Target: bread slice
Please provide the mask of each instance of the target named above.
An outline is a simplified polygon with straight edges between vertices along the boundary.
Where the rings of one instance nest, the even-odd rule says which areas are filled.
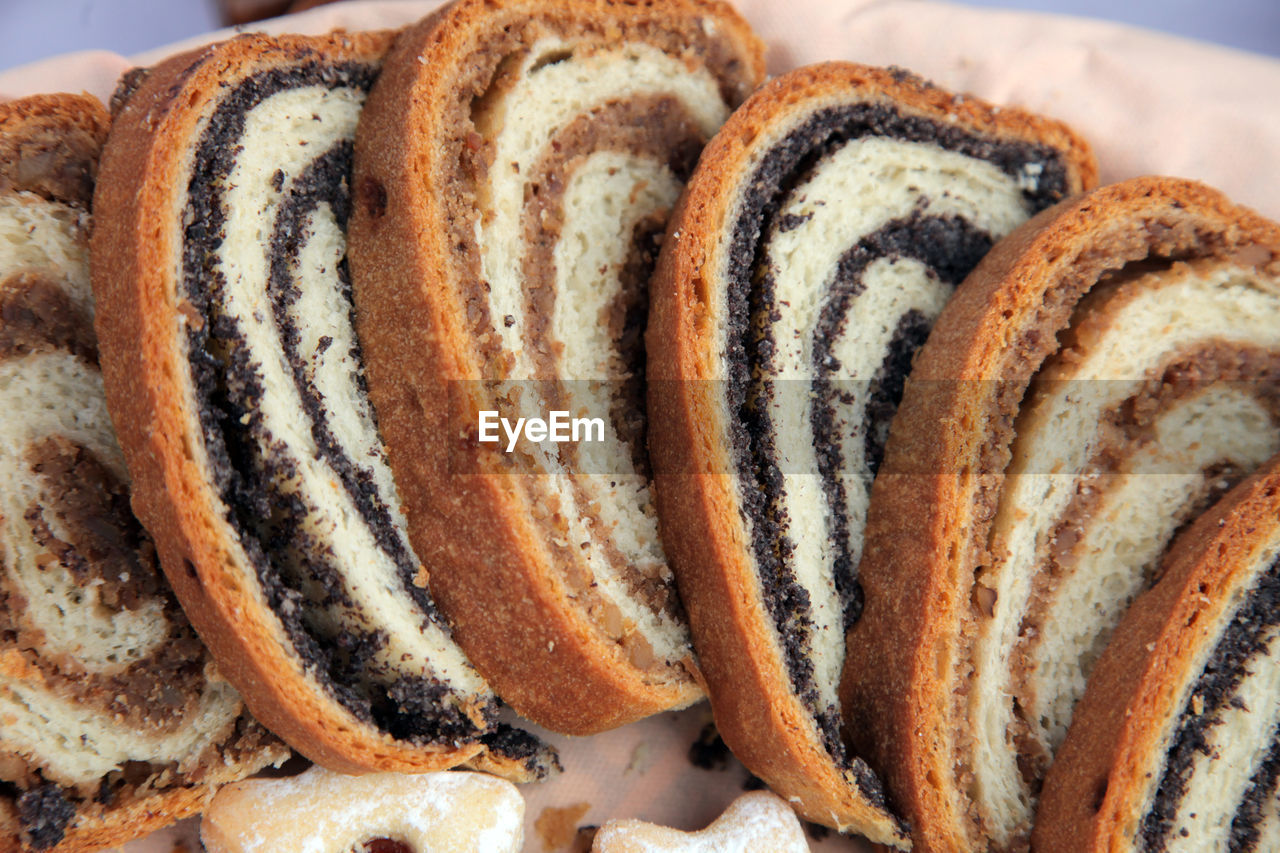
[[[402,35],[369,99],[357,136],[351,248],[359,331],[368,361],[370,389],[406,508],[412,542],[432,567],[430,586],[467,654],[516,711],[554,730],[585,735],[692,702],[702,695],[652,506],[644,447],[642,344],[647,283],[665,219],[704,142],[763,76],[762,47],[739,17],[719,0],[657,0],[645,3],[578,0],[461,0]],[[518,444],[480,442],[480,412],[511,418],[565,413],[599,421],[591,440]]]
[[[861,574],[866,599],[862,619],[851,629],[845,691],[868,746],[926,849],[1025,848],[1038,787],[1098,653],[1129,602],[1151,581],[1161,554],[1176,531],[1227,486],[1280,450],[1280,228],[1196,182],[1146,177],[1106,187],[1047,211],[1000,243],[958,290],[917,359],[873,490]]]
[[[1032,840],[1034,850],[1049,850],[1273,851],[1280,836],[1277,783],[1280,778],[1280,460],[1279,456],[1233,490],[1181,535],[1169,551],[1160,581],[1134,601],[1096,665],[1064,741],[1046,778]]]
[[[1088,147],[1059,123],[950,94],[899,71],[834,62],[793,71],[765,85],[738,111],[708,148],[673,220],[656,275],[648,336],[651,434],[659,513],[721,733],[738,758],[813,821],[860,832],[881,843],[906,844],[905,828],[890,815],[879,780],[842,742],[838,684],[845,653],[845,627],[856,619],[861,602],[855,574],[872,479],[912,356],[953,289],[995,241],[1042,208],[1092,184],[1096,170]]]
[[[257,716],[303,754],[334,770],[441,770],[470,759],[517,779],[539,777],[555,762],[532,737],[497,725],[495,696],[455,644],[426,587],[428,570],[411,549],[364,385],[360,348],[353,331],[344,228],[350,210],[349,169],[356,120],[393,33],[360,33],[311,38],[244,36],[169,60],[128,84],[136,89],[124,101],[103,155],[92,260],[107,393],[136,486],[134,502],[156,540],[162,563],[198,630]]]
[[[88,265],[90,201],[109,118],[99,102],[89,96],[41,95],[0,105],[0,405],[4,408],[0,446],[0,748],[0,850],[89,850],[118,844],[200,810],[220,784],[238,779],[288,755],[287,749],[247,715],[235,690],[220,677],[161,576],[150,539],[129,510],[129,479],[106,409],[98,363]]]

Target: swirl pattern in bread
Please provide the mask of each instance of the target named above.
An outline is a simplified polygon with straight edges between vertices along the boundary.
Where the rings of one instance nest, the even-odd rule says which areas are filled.
[[[1011,235],[981,263],[943,314],[917,362],[873,494],[861,575],[867,600],[862,620],[851,629],[845,687],[868,744],[927,849],[964,849],[982,841],[999,850],[1026,847],[1039,783],[1066,728],[1093,664],[1128,604],[1151,582],[1172,535],[1232,483],[1280,450],[1280,289],[1276,281],[1280,228],[1193,182],[1148,177],[1113,185],[1059,206]]]
[[[1280,461],[1278,457],[1230,492],[1180,536],[1167,555],[1160,580],[1133,603],[1099,660],[1044,785],[1031,844],[1036,850],[1272,851],[1280,840],[1277,782],[1280,778]]]
[[[656,277],[649,333],[651,445],[657,472],[658,508],[722,735],[743,762],[813,821],[861,832],[882,843],[906,844],[905,830],[890,814],[878,779],[842,742],[838,686],[845,655],[844,635],[861,607],[855,574],[871,484],[912,357],[953,289],[995,242],[1038,210],[1091,184],[1096,169],[1087,147],[1059,123],[949,94],[900,71],[836,63],[799,69],[767,84],[741,108],[707,149],[672,225]]]
[[[360,347],[355,335],[345,248],[352,143],[361,108],[393,33],[365,33],[312,38],[245,36],[167,61],[147,74],[124,103],[104,154],[93,248],[108,395],[137,486],[140,513],[157,536],[161,559],[193,620],[257,715],[308,757],[334,769],[440,770],[469,759],[518,779],[541,776],[553,762],[532,737],[496,724],[496,697],[458,648],[428,592],[425,567],[410,546],[365,386]]]
[[[247,715],[235,689],[220,677],[162,577],[151,540],[130,511],[128,473],[109,418],[99,369],[88,261],[91,196],[108,118],[100,103],[88,96],[44,95],[0,105],[0,408],[4,410],[0,460],[0,532],[0,848],[7,850],[82,850],[117,844],[200,810],[217,787],[284,758],[288,751]]]
[[[584,735],[688,703],[701,696],[686,630],[658,534],[644,451],[641,340],[649,278],[662,227],[704,142],[762,77],[761,46],[735,12],[715,0],[659,0],[650,3],[506,0],[484,3],[465,0],[408,31],[399,41],[370,97],[357,139],[352,258],[359,328],[369,365],[369,385],[404,500],[413,543],[432,562],[431,587],[468,654],[516,711],[554,730]],[[480,411],[546,416],[556,410],[602,418],[602,436],[592,442],[520,443],[516,453],[478,441]]]

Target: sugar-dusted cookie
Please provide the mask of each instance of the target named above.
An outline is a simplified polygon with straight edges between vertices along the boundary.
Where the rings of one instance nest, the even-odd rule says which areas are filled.
[[[806,853],[809,849],[801,824],[794,811],[778,796],[768,791],[747,793],[731,803],[724,813],[705,829],[695,832],[685,832],[637,820],[611,820],[602,827],[595,837],[592,849],[593,853]]]
[[[315,767],[294,778],[248,780],[224,788],[209,806],[201,826],[201,839],[208,853],[271,853],[275,851],[307,851],[311,853],[347,853],[351,850],[414,853],[519,853],[523,839],[524,800],[512,783],[487,774],[464,771],[450,771],[411,775],[385,772],[351,777]]]

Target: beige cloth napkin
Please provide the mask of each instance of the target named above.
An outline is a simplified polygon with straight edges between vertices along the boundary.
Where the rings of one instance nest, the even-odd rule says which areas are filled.
[[[770,44],[770,72],[779,73],[797,65],[831,59],[902,65],[950,89],[967,92],[1001,103],[1021,105],[1068,121],[1095,144],[1105,182],[1153,172],[1202,179],[1273,218],[1280,218],[1280,62],[1265,57],[1109,23],[1061,16],[974,8],[925,0],[737,0],[737,6]],[[150,63],[176,50],[230,35],[229,30],[126,59],[108,52],[88,52],[43,61],[0,73],[0,98],[35,92],[83,89],[108,98],[118,73],[131,65]],[[397,26],[415,20],[440,4],[438,0],[375,0],[335,4],[260,25],[265,31],[323,32],[338,26],[354,29]]]
[[[987,10],[925,0],[737,0],[738,7],[768,42],[770,71],[776,74],[801,64],[833,59],[904,66],[948,88],[1039,111],[1068,121],[1094,144],[1107,182],[1142,174],[1161,173],[1201,179],[1273,217],[1280,218],[1280,61],[1104,22],[1040,14]],[[555,781],[527,787],[526,851],[539,853],[547,849],[537,826],[538,817],[556,818],[548,809],[573,809],[562,814],[574,825],[598,824],[611,817],[637,817],[689,829],[705,827],[741,791],[746,772],[733,761],[726,769],[705,771],[688,763],[688,750],[709,715],[705,704],[682,713],[663,715],[605,735],[584,739],[551,737],[561,748],[567,772]],[[108,99],[118,74],[134,64],[149,64],[175,51],[232,35],[228,30],[129,58],[101,51],[58,57],[0,73],[0,99],[43,91],[84,90]],[[439,0],[371,0],[336,4],[259,25],[265,31],[319,33],[338,27],[357,29],[400,26],[439,6]],[[128,853],[172,853],[174,840],[185,839],[194,851],[195,820],[127,846]],[[812,842],[814,851],[866,850],[858,841],[833,836]]]

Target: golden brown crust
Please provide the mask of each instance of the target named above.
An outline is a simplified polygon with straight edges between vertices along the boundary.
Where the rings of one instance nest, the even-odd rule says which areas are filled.
[[[40,853],[86,853],[120,845],[202,812],[222,785],[242,779],[271,762],[278,764],[288,757],[290,751],[255,722],[249,720],[238,732],[237,739],[222,753],[222,763],[209,766],[207,776],[194,785],[141,793],[125,789],[109,806],[94,802],[78,804],[76,815],[61,840],[54,846],[40,849]],[[16,808],[0,797],[0,852],[5,853],[29,853],[33,848],[23,844]]]
[[[174,230],[161,224],[172,220],[187,183],[181,178],[186,150],[204,105],[216,96],[223,84],[256,69],[313,55],[377,60],[394,36],[383,32],[309,37],[246,36],[168,59],[150,72],[117,117],[103,157],[95,207],[101,215],[92,240],[92,277],[99,308],[96,319],[108,401],[134,483],[133,504],[137,515],[154,535],[164,570],[201,637],[256,717],[306,756],[331,769],[349,772],[372,770],[420,771],[450,768],[481,751],[479,743],[456,747],[418,746],[383,735],[311,688],[296,653],[267,604],[242,587],[244,558],[231,527],[223,520],[221,499],[192,449],[203,445],[197,419],[185,409],[186,355],[173,318],[178,309],[173,274],[179,255]]]
[[[957,781],[955,739],[960,732],[956,703],[963,694],[961,648],[971,627],[970,596],[975,568],[982,563],[987,534],[1008,459],[1013,417],[1030,378],[1057,346],[1056,334],[1067,325],[1073,306],[1104,272],[1149,256],[1182,258],[1230,255],[1247,247],[1262,247],[1272,267],[1280,266],[1280,226],[1233,204],[1215,190],[1190,181],[1149,176],[1106,187],[1046,210],[1005,238],[980,263],[947,306],[916,361],[887,445],[885,461],[873,488],[860,575],[866,602],[861,620],[852,628],[842,691],[861,747],[867,750],[914,829],[918,847],[927,850],[962,850],[971,848],[974,823]]]
[[[787,686],[790,682],[773,640],[775,633],[752,568],[749,543],[742,525],[726,523],[741,513],[729,473],[734,468],[721,438],[721,404],[712,378],[719,376],[715,329],[708,323],[709,282],[721,267],[734,212],[735,190],[757,153],[812,111],[816,102],[892,101],[902,110],[944,120],[949,117],[984,134],[1047,144],[1065,152],[1074,194],[1096,181],[1096,164],[1089,147],[1064,125],[1013,109],[998,110],[976,99],[962,99],[901,72],[843,63],[828,63],[799,69],[768,83],[741,107],[707,148],[671,223],[654,281],[648,342],[650,449],[657,475],[657,497],[663,536],[689,615],[718,726],[726,742],[746,765],[778,791],[800,800],[796,808],[809,820],[849,827],[885,843],[898,836],[891,819],[848,785],[811,732],[808,713]]]
[[[77,853],[100,850],[133,840],[187,817],[200,813],[216,791],[215,786],[191,788],[181,788],[148,797],[111,810],[109,819],[101,821],[88,821],[85,825],[69,827],[62,841],[52,847],[42,848],[40,853]],[[0,851],[7,853],[22,853],[34,849],[24,845],[18,833],[17,814],[0,805]]]
[[[1036,851],[1120,850],[1132,846],[1134,821],[1149,780],[1145,778],[1168,722],[1179,714],[1187,661],[1199,659],[1195,651],[1213,640],[1227,609],[1233,604],[1231,593],[1256,566],[1258,548],[1274,540],[1280,520],[1280,456],[1233,489],[1180,536],[1166,556],[1162,579],[1130,607],[1092,673],[1067,735],[1046,778],[1031,844]]]
[[[370,391],[406,511],[414,548],[431,566],[431,593],[451,622],[457,642],[503,698],[525,716],[558,731],[585,735],[693,701],[700,693],[691,679],[661,685],[645,678],[565,596],[549,548],[520,492],[498,477],[461,475],[454,472],[479,470],[475,445],[449,437],[447,401],[462,396],[450,381],[485,376],[468,323],[449,234],[449,215],[435,190],[449,186],[452,168],[438,117],[449,113],[477,45],[492,31],[531,16],[582,26],[587,21],[622,36],[639,21],[685,28],[694,14],[714,19],[742,65],[735,86],[746,89],[763,75],[762,47],[730,7],[714,0],[669,0],[646,4],[576,0],[484,2],[463,0],[406,32],[392,53],[364,111],[356,142],[355,204],[350,233],[359,333],[367,362]],[[463,400],[459,417],[475,422],[474,400]]]

